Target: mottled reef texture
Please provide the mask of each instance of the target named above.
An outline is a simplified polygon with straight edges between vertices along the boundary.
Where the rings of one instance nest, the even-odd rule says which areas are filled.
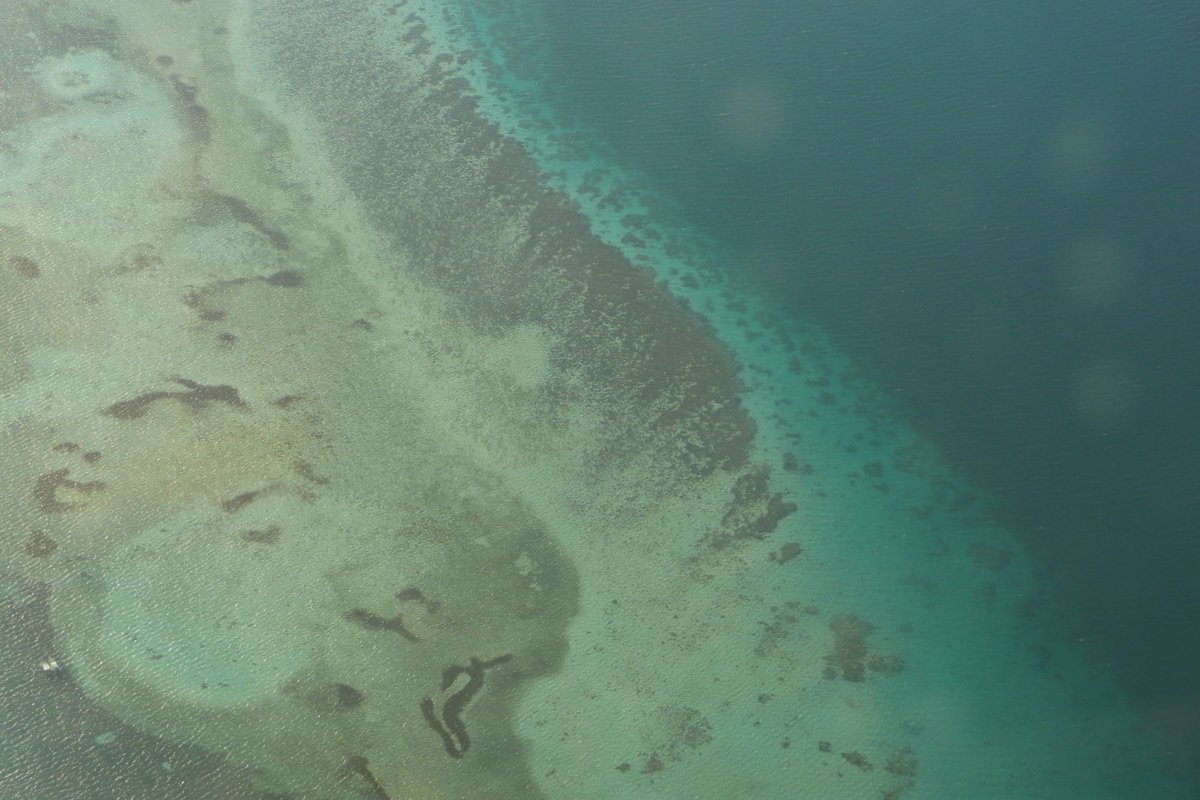
[[[655,283],[651,274],[593,236],[588,222],[569,198],[546,187],[532,158],[481,116],[464,80],[454,74],[454,63],[428,58],[424,72],[408,81],[386,62],[346,40],[365,24],[359,16],[336,4],[302,1],[272,35],[282,43],[280,60],[306,67],[291,73],[292,88],[328,127],[330,149],[356,193],[365,199],[376,228],[389,234],[416,276],[443,289],[455,302],[460,324],[494,335],[530,322],[544,327],[562,341],[555,366],[581,371],[589,383],[607,388],[603,409],[611,429],[609,457],[616,458],[653,448],[697,475],[746,467],[755,425],[740,404],[737,366],[700,318]],[[415,17],[396,39],[399,52],[429,49]],[[319,31],[301,21],[322,19]]]

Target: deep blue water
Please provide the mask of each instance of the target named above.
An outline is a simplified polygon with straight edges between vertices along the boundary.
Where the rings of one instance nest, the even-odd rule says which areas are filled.
[[[1200,403],[1200,16],[1193,4],[1114,2],[783,2],[779,0],[545,0],[547,73],[541,78],[558,89],[555,102],[579,115],[616,149],[618,161],[641,168],[722,246],[741,279],[799,315],[819,320],[899,400],[904,411],[962,470],[1002,497],[1004,508],[1045,568],[1061,578],[1082,623],[1078,636],[1098,642],[1143,710],[1172,733],[1176,748],[1200,762]]]

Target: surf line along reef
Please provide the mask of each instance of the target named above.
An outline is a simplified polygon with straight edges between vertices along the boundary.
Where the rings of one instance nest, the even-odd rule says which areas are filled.
[[[1063,796],[1084,786],[1093,798],[1134,796],[1143,752],[1094,772],[1062,759],[1063,730],[1033,724],[1068,706],[1091,753],[1121,741],[1130,717],[1090,698],[1113,696],[1081,682],[1049,688],[1017,654],[1040,642],[1027,624],[1010,638],[982,635],[1018,618],[1037,588],[1012,538],[971,501],[816,332],[774,328],[597,170],[578,193],[535,160],[537,126],[505,125],[503,87],[488,87],[498,54],[470,48],[454,2],[76,0],[45,11],[15,0],[0,31],[4,128],[0,149],[0,393],[0,487],[4,585],[12,598],[44,585],[58,659],[90,702],[142,733],[228,755],[265,791],[313,800],[390,797],[574,800],[790,793],[799,774],[815,796],[899,796],[953,783],[960,770],[989,786],[1011,781]],[[995,702],[1020,721],[1019,758],[999,758],[982,712]],[[616,214],[662,253],[637,261],[601,235]],[[1053,651],[1059,675],[1088,675],[1079,652]]]

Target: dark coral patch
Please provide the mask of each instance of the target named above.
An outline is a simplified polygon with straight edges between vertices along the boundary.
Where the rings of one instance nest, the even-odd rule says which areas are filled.
[[[256,500],[262,495],[262,491],[251,491],[242,493],[232,498],[221,503],[221,509],[227,513],[235,513]]]
[[[802,548],[798,543],[790,542],[783,545],[779,551],[774,551],[769,554],[769,560],[782,564],[792,560],[802,552]]]
[[[270,526],[264,530],[248,530],[242,533],[240,537],[243,541],[250,543],[265,544],[275,544],[282,532],[281,528],[277,526]]]
[[[911,777],[916,777],[918,763],[915,757],[915,752],[912,747],[904,746],[894,750],[889,757],[885,768],[888,772],[898,776]]]
[[[184,378],[173,378],[172,381],[185,387],[189,391],[168,391],[151,392],[132,399],[115,403],[102,411],[104,415],[123,420],[137,419],[144,416],[150,406],[159,400],[172,399],[179,401],[195,412],[203,410],[209,403],[216,402],[240,409],[247,409],[247,405],[240,397],[236,388],[226,385],[206,386]]]
[[[25,553],[31,557],[36,558],[43,558],[54,552],[58,547],[57,542],[53,539],[39,531],[31,531],[24,547]]]
[[[348,710],[358,707],[363,701],[363,697],[362,693],[350,685],[339,683],[335,685],[336,694],[335,707],[340,710]]]
[[[14,255],[9,257],[8,261],[10,266],[19,274],[26,278],[33,279],[39,277],[40,273],[39,265],[32,259],[25,256],[18,255]]]
[[[452,665],[443,670],[440,690],[445,691],[455,684],[459,676],[465,674],[469,678],[464,687],[450,696],[443,705],[441,720],[437,716],[432,698],[426,697],[420,702],[420,710],[429,725],[441,739],[448,754],[453,758],[461,758],[470,747],[470,739],[461,715],[465,708],[483,686],[485,670],[512,660],[512,654],[506,654],[482,663],[478,658],[472,657],[468,666]]]
[[[291,270],[283,270],[275,273],[263,279],[268,285],[285,288],[292,288],[301,286],[304,282],[303,276],[298,272]]]
[[[293,461],[293,468],[296,473],[307,480],[318,485],[324,485],[329,483],[329,479],[325,477],[318,475],[312,465],[308,462],[302,459],[297,459]]]
[[[81,499],[62,500],[59,496],[60,489],[70,496],[81,497],[106,489],[106,484],[101,481],[80,482],[68,479],[69,469],[61,469],[41,476],[36,481],[33,495],[40,509],[46,513],[60,513],[76,509],[84,505]]]
[[[851,614],[834,618],[829,624],[835,635],[835,646],[833,651],[823,658],[829,665],[824,673],[828,676],[830,669],[836,675],[839,670],[844,679],[851,682],[860,682],[864,680],[865,664],[868,654],[866,639],[875,629],[874,625]]]
[[[346,620],[368,630],[383,630],[397,633],[407,640],[416,643],[421,640],[408,629],[403,622],[402,615],[398,614],[391,618],[385,618],[363,609],[355,609],[343,615]]]
[[[721,530],[705,535],[705,540],[713,549],[721,550],[734,542],[748,539],[761,540],[776,529],[781,520],[796,510],[797,506],[793,503],[783,501],[781,495],[770,491],[768,480],[771,470],[767,467],[760,467],[741,476],[732,489],[734,501],[722,519]]]
[[[978,542],[971,545],[968,549],[968,554],[978,567],[992,571],[999,571],[1008,566],[1012,557],[1012,551],[1007,547],[997,547],[984,542]]]

